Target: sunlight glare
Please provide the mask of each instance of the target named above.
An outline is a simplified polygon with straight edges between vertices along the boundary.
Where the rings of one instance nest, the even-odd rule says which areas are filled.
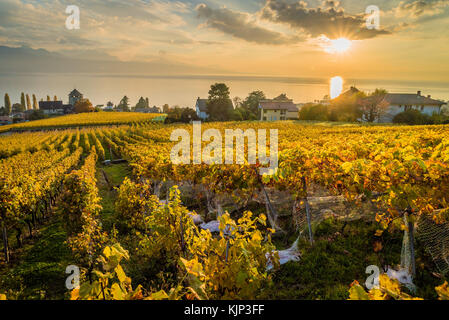
[[[340,54],[346,52],[351,48],[352,44],[351,40],[349,40],[345,38],[338,38],[340,39],[330,40],[332,39],[327,39],[325,47],[325,51],[329,53],[338,53]]]
[[[330,93],[331,99],[337,98],[342,92],[343,90],[343,80],[341,77],[337,76],[332,78],[331,77],[330,86]]]

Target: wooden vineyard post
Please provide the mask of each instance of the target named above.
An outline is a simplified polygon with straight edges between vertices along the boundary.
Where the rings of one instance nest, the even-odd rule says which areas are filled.
[[[416,273],[415,255],[414,240],[414,219],[407,215],[409,235],[409,241],[411,257],[411,268],[412,275],[415,279]]]
[[[401,268],[406,268],[413,278],[416,276],[415,248],[414,247],[414,220],[412,216],[411,218],[412,213],[410,209],[405,210],[403,217],[404,222],[405,226],[403,244],[402,243],[401,264]]]
[[[3,237],[3,242],[5,258],[6,263],[9,263],[9,256],[8,239],[6,226],[3,225],[3,231],[2,229]]]
[[[310,206],[308,200],[307,186],[305,177],[303,177],[303,184],[305,196],[305,200],[304,198],[305,204],[306,214],[308,226],[309,234],[309,239],[311,244],[313,244],[313,234],[312,230],[311,223]]]
[[[269,196],[267,192],[256,168],[254,168],[256,176],[258,177],[258,181],[261,188],[264,196],[267,209],[267,217],[272,228],[278,232],[284,233],[284,232],[277,224],[277,217],[278,217],[277,213],[270,200]]]

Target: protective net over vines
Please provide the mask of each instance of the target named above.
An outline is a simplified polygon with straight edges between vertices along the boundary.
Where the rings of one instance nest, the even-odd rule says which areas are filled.
[[[418,222],[418,237],[423,243],[426,249],[432,257],[437,267],[442,274],[445,275],[449,272],[449,223],[436,224],[433,220],[426,216],[421,216]]]

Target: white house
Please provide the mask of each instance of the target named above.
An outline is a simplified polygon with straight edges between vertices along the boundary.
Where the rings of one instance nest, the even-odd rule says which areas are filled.
[[[382,123],[392,122],[393,118],[398,114],[405,111],[413,109],[419,110],[421,112],[430,116],[435,113],[440,115],[442,106],[446,104],[445,102],[433,99],[432,99],[430,95],[426,96],[421,95],[421,91],[419,91],[415,94],[405,94],[389,93],[385,95],[384,99],[388,104],[386,111],[378,121]]]
[[[207,112],[207,103],[208,99],[200,99],[199,96],[196,102],[196,106],[195,107],[197,116],[202,120],[206,120],[209,116]]]
[[[296,104],[291,100],[262,100],[259,104],[259,109],[261,110],[261,114],[260,121],[274,121],[291,120],[295,120],[299,119],[298,108]]]

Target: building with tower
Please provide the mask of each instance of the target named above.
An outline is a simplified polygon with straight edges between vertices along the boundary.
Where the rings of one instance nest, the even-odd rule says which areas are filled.
[[[69,95],[69,104],[73,106],[79,101],[83,99],[83,94],[81,93],[76,89],[74,89]]]

